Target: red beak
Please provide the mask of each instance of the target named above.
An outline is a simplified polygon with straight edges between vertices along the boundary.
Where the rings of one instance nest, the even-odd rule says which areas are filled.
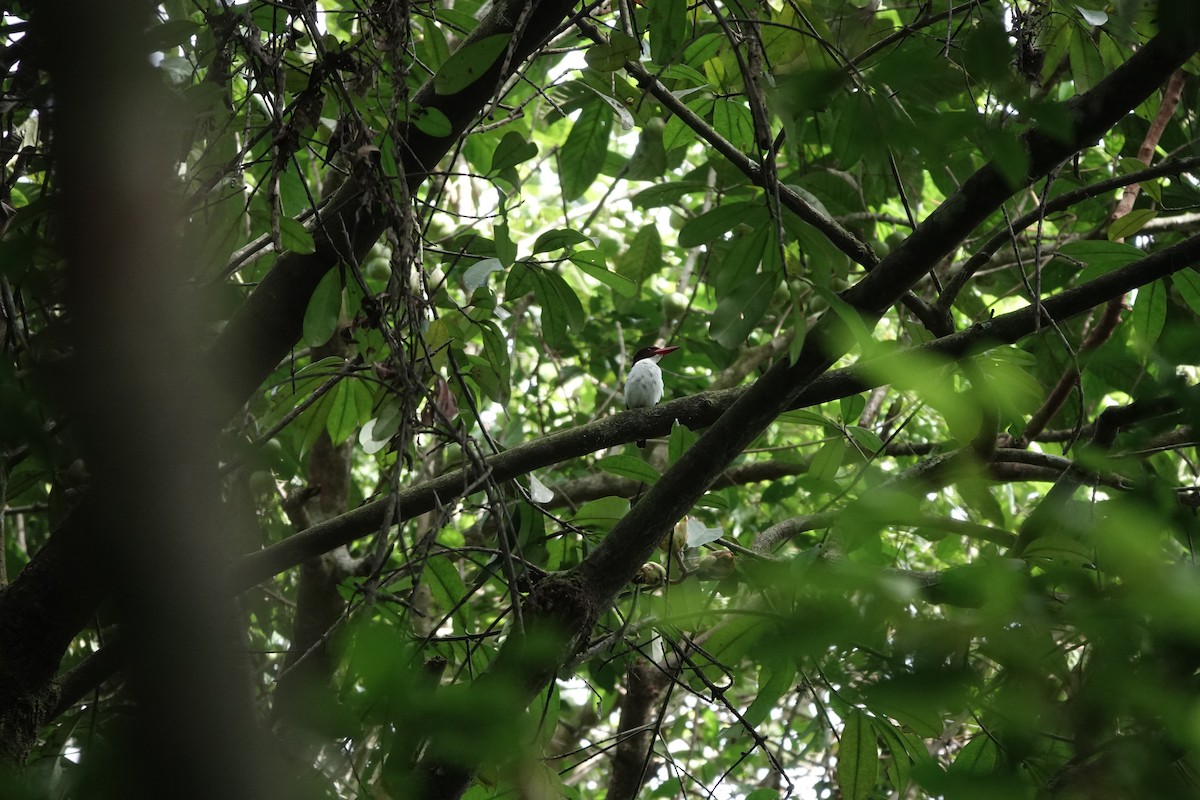
[[[660,356],[664,356],[673,352],[681,348],[678,346],[670,346],[668,347],[664,347],[656,348],[656,354]]]

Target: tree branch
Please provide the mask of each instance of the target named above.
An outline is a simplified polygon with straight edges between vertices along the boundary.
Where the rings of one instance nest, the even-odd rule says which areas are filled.
[[[748,387],[691,395],[650,408],[624,412],[531,441],[484,459],[484,468],[495,482],[510,480],[550,465],[641,438],[666,435],[676,420],[694,430],[713,424],[749,393]],[[235,586],[245,589],[309,558],[379,530],[389,501],[376,500],[244,558],[234,566]],[[1041,302],[1042,313],[1060,321],[1086,311],[1104,301],[1200,261],[1200,235]],[[1036,330],[1036,310],[1030,306],[925,345],[887,356],[892,369],[904,370],[911,363],[913,370],[933,356],[957,359],[1003,344],[1013,343]],[[478,489],[478,470],[467,468],[400,491],[395,503],[401,512],[395,520],[397,524]],[[883,384],[869,361],[857,366],[830,372],[810,381],[784,408],[803,408],[854,394]],[[718,468],[710,483],[718,480],[723,469]]]

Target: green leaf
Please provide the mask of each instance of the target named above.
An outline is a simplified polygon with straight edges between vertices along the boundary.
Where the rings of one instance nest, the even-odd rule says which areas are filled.
[[[1144,343],[1150,345],[1157,341],[1163,329],[1166,317],[1166,289],[1163,280],[1158,280],[1139,288],[1133,306],[1131,318],[1134,331],[1138,333]]]
[[[624,32],[618,30],[613,32],[608,41],[593,46],[585,53],[585,60],[590,67],[601,72],[612,72],[622,68],[627,61],[638,62],[640,54],[640,46],[638,41]]]
[[[607,148],[612,126],[612,113],[606,104],[598,100],[585,104],[562,147],[560,162],[561,167],[560,180],[564,198],[569,201],[579,198],[592,185],[603,166],[607,156]]]
[[[629,161],[626,176],[628,180],[651,180],[661,177],[667,168],[667,156],[663,141],[663,133],[665,126],[661,118],[655,117],[646,123],[640,132],[638,144]]]
[[[453,132],[452,124],[447,116],[439,109],[430,107],[425,108],[416,107],[411,120],[419,130],[431,136],[438,137],[449,137]]]
[[[728,619],[725,624],[715,626],[705,643],[705,650],[716,662],[724,664],[737,664],[744,655],[757,650],[756,645],[763,636],[775,629],[774,623],[763,617],[755,615],[749,616],[735,616]]]
[[[1172,274],[1171,279],[1174,286],[1184,301],[1193,312],[1200,315],[1200,276],[1192,268],[1185,268]]]
[[[761,207],[749,201],[724,203],[688,221],[679,232],[679,245],[686,248],[695,247],[718,239],[741,223],[749,220],[762,213]]]
[[[507,338],[495,323],[486,320],[479,323],[482,334],[484,349],[484,355],[493,368],[500,383],[501,396],[506,400],[510,394],[511,372],[511,362],[508,350]]]
[[[824,287],[815,285],[813,287],[814,292],[828,303],[831,309],[841,320],[846,326],[853,341],[866,351],[873,342],[871,330],[867,328],[866,323],[858,311],[847,303],[836,293]]]
[[[583,234],[572,229],[557,229],[547,231],[538,236],[532,250],[534,255],[560,249],[564,249],[577,244],[586,243],[590,244],[589,238]]]
[[[1023,559],[1047,561],[1067,566],[1083,566],[1093,563],[1096,557],[1094,548],[1068,534],[1046,533],[1034,540],[1022,553]]]
[[[765,662],[760,671],[758,692],[754,700],[742,715],[746,723],[753,728],[766,721],[771,712],[779,705],[779,699],[791,691],[797,671],[794,661],[780,659],[777,663]]]
[[[607,104],[614,113],[621,126],[623,131],[629,131],[633,129],[635,125],[635,119],[626,102],[588,85],[587,88],[594,92],[599,98]],[[609,163],[610,156],[606,155],[606,167]],[[613,173],[610,166],[610,174]]]
[[[435,556],[427,560],[422,575],[441,611],[456,621],[458,629],[463,632],[471,631],[473,627],[473,614],[471,604],[466,602],[466,587],[454,564],[446,556]]]
[[[448,318],[443,317],[434,320],[430,323],[425,336],[425,347],[432,355],[432,362],[435,370],[442,370],[447,366],[448,358],[447,353],[450,348],[447,347],[454,337]]]
[[[837,783],[845,800],[866,800],[874,789],[878,773],[879,759],[875,729],[869,720],[859,709],[853,709],[846,718],[838,748]]]
[[[582,271],[613,289],[617,294],[628,298],[636,296],[638,289],[637,284],[626,276],[610,271],[607,267],[603,254],[598,251],[593,250],[574,253],[570,255],[569,260]]]
[[[879,453],[883,447],[883,441],[877,434],[868,429],[853,425],[847,426],[846,431],[854,441],[862,450],[865,454],[872,454]]]
[[[285,249],[301,254],[309,254],[315,252],[316,248],[315,241],[311,233],[305,228],[303,224],[288,216],[281,216],[279,222],[281,243]]]
[[[331,393],[332,397],[325,425],[332,444],[336,446],[347,440],[354,432],[365,416],[369,416],[372,400],[370,392],[360,379],[347,378],[340,381]]]
[[[340,270],[335,268],[330,270],[320,281],[309,302],[303,320],[302,329],[304,342],[311,347],[321,346],[330,340],[336,329],[340,313],[342,292]]]
[[[603,531],[607,531],[629,511],[629,501],[624,498],[612,496],[584,503],[572,518],[572,522],[581,527],[585,526]]]
[[[631,201],[635,206],[648,209],[672,205],[681,201],[683,197],[693,193],[702,192],[707,188],[704,183],[693,181],[673,181],[671,182],[654,185],[640,191],[632,197]]]
[[[998,747],[992,737],[986,734],[978,734],[959,751],[949,769],[949,773],[987,774],[993,771],[996,765],[998,757]]]
[[[1059,248],[1055,255],[1074,261],[1082,262],[1085,267],[1076,278],[1080,283],[1094,279],[1142,258],[1144,254],[1140,249],[1128,244],[1117,242],[1108,242],[1100,240],[1086,240],[1069,243]]]
[[[831,432],[836,434],[840,432],[839,426],[833,421],[818,413],[803,409],[799,409],[785,412],[778,417],[779,421],[793,424],[822,426]]]
[[[1064,16],[1053,16],[1050,22],[1051,30],[1043,36],[1044,46],[1044,58],[1039,77],[1041,83],[1048,85],[1070,48],[1074,32],[1077,26]]]
[[[434,78],[435,92],[440,95],[449,95],[454,94],[468,87],[481,77],[499,58],[505,52],[511,38],[509,32],[492,35],[462,46],[450,56],[438,71]]]
[[[657,225],[652,222],[641,228],[633,238],[627,250],[617,258],[616,267],[618,273],[630,279],[639,288],[646,279],[660,271],[663,265],[663,246]]]
[[[737,283],[730,294],[720,300],[710,319],[709,335],[724,348],[733,350],[743,345],[754,331],[768,308],[778,281],[777,277],[760,273],[754,273]],[[772,236],[754,237],[765,240]],[[762,241],[762,247],[766,247],[766,241]]]
[[[1125,176],[1147,169],[1147,164],[1139,159],[1132,157],[1122,157],[1117,163],[1118,174]],[[1144,180],[1139,183],[1142,190],[1158,204],[1162,205],[1162,184],[1163,180],[1161,177]]]
[[[686,36],[687,12],[687,0],[655,0],[650,6],[648,26],[651,56],[654,62],[660,66],[669,64],[682,50]]]
[[[548,343],[556,349],[565,349],[571,344],[567,336],[567,327],[578,328],[584,323],[584,312],[578,297],[561,276],[554,272],[539,268],[532,268],[532,274],[536,287],[536,294],[542,306],[542,327]]]
[[[1129,237],[1134,235],[1150,221],[1157,216],[1157,211],[1150,209],[1135,209],[1110,224],[1107,234],[1107,238],[1112,241]]]
[[[799,303],[794,303],[791,313],[791,322],[794,336],[789,344],[788,357],[793,364],[797,362],[802,350],[807,331],[807,319]]]
[[[698,437],[691,430],[676,420],[673,425],[668,444],[668,460],[670,464],[676,463],[683,453],[693,445]]]
[[[859,418],[861,416],[866,404],[866,399],[861,393],[840,398],[839,401],[839,416],[841,420],[848,423]]]
[[[310,452],[319,437],[326,432],[326,421],[333,399],[331,391],[323,396],[301,414],[293,424],[296,433],[300,438],[301,442],[300,449],[302,453]]]
[[[193,36],[202,30],[201,24],[189,19],[180,19],[165,22],[150,28],[145,35],[145,43],[147,51],[164,50],[184,45]]]
[[[485,258],[470,266],[463,274],[462,282],[469,298],[476,290],[486,284],[489,275],[494,272],[503,271],[504,267],[498,258]]]
[[[518,262],[513,268],[509,270],[505,285],[505,297],[510,302],[514,302],[526,294],[536,291],[537,286],[534,273],[538,268],[528,263]]]
[[[741,151],[748,152],[755,148],[755,136],[753,118],[747,106],[742,103],[724,99],[719,99],[714,102],[713,113],[713,127],[717,132]]]
[[[780,791],[772,788],[759,788],[750,792],[744,796],[744,800],[779,800],[780,796]]]
[[[596,460],[596,466],[605,472],[649,484],[655,483],[662,475],[655,468],[638,457],[629,455],[613,455]]]
[[[1073,26],[1069,49],[1069,61],[1076,92],[1081,94],[1095,87],[1104,76],[1105,70],[1095,43],[1091,38],[1088,31],[1078,26]]]
[[[514,131],[507,132],[493,151],[491,164],[489,172],[493,173],[514,167],[536,156],[538,152],[537,145],[528,141],[520,134]]]
[[[910,733],[901,731],[889,720],[877,717],[872,719],[878,735],[884,742],[891,756],[886,763],[888,775],[892,781],[895,789],[902,794],[908,785],[910,772],[915,763],[924,766],[933,762],[922,742]]]
[[[461,357],[465,359],[469,369],[464,370],[478,388],[491,399],[498,403],[506,402],[507,387],[503,384],[501,377],[491,362],[487,359],[467,352]]]
[[[809,469],[809,474],[820,481],[833,482],[842,464],[846,451],[846,446],[841,438],[824,443],[813,457]]]
[[[663,135],[663,145],[665,150],[669,152],[678,148],[686,146],[698,140],[696,132],[676,114],[668,119]],[[686,104],[687,108],[703,119],[711,112],[714,101],[710,96],[698,96]],[[700,86],[693,91],[700,91]]]
[[[699,70],[707,61],[717,56],[725,43],[725,39],[720,33],[710,32],[693,39],[685,48],[683,58],[684,63]]]
[[[517,248],[510,235],[508,223],[499,223],[494,225],[494,239],[498,259],[503,267],[509,267],[515,262],[517,254]]]
[[[310,364],[297,371],[292,379],[283,383],[268,395],[273,404],[271,409],[262,421],[265,428],[273,427],[302,400],[337,372],[345,366],[345,360],[336,356],[328,356]]]
[[[445,36],[440,28],[427,18],[422,21],[422,32],[421,49],[425,65],[430,69],[436,72],[449,58],[450,52]]]

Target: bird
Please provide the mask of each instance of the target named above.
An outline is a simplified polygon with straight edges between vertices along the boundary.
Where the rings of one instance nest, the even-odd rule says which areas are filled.
[[[624,388],[624,392],[627,409],[646,408],[656,405],[663,395],[664,387],[661,370],[658,365],[661,358],[679,349],[679,346],[662,347],[646,346],[636,352],[633,363],[629,370]],[[637,440],[637,447],[645,448],[646,440]]]

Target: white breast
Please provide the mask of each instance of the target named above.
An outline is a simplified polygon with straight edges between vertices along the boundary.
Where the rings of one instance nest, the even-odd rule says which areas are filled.
[[[664,388],[661,370],[652,359],[644,359],[637,362],[630,368],[624,391],[627,408],[640,408],[654,406],[662,397]]]

